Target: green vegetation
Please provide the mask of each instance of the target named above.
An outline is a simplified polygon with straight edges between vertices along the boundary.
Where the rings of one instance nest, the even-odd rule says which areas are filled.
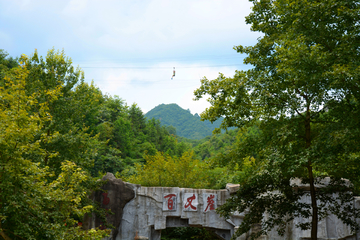
[[[177,136],[175,127],[161,125],[160,119],[147,119],[136,104],[129,106],[120,97],[104,95],[96,86],[83,82],[83,71],[73,67],[70,59],[62,52],[50,50],[44,59],[35,52],[31,57],[23,56],[19,59],[10,58],[2,49],[0,65],[1,73],[0,87],[1,125],[0,152],[1,160],[0,177],[1,235],[3,239],[37,239],[41,238],[54,239],[96,239],[107,235],[109,231],[97,229],[85,232],[81,227],[82,216],[87,212],[98,211],[95,205],[87,197],[100,183],[95,181],[106,172],[112,172],[127,180],[147,186],[177,186],[199,188],[225,187],[224,171],[229,171],[224,166],[212,168],[209,158],[224,153],[235,140],[236,131],[232,130],[227,133],[210,136],[201,140],[192,140]],[[185,230],[202,236],[208,234],[202,230]],[[159,180],[160,173],[164,178]]]
[[[146,156],[146,164],[135,164],[135,174],[126,180],[133,183],[137,183],[146,186],[156,186],[179,187],[183,187],[188,188],[192,187],[197,188],[205,188],[209,187],[209,178],[207,170],[207,164],[194,158],[193,152],[186,152],[179,158],[166,155],[159,152],[153,156]]]
[[[82,70],[71,67],[71,60],[64,53],[51,50],[45,58],[39,57],[36,52],[29,58],[24,55],[19,61],[7,57],[5,52],[1,51],[0,110],[0,155],[1,159],[0,172],[0,225],[2,239],[83,239],[98,239],[108,234],[109,230],[98,230],[84,231],[81,227],[82,216],[97,209],[87,197],[101,182],[95,181],[106,172],[134,174],[134,163],[144,163],[147,157],[158,154],[158,150],[172,157],[180,157],[191,148],[189,143],[178,142],[175,136],[170,134],[167,128],[154,119],[147,121],[139,108],[134,104],[129,108],[122,99],[105,95],[97,88],[84,82]]]
[[[50,50],[44,59],[35,52],[31,57],[23,56],[19,59],[10,58],[2,49],[0,63],[0,129],[0,210],[0,238],[7,239],[98,239],[108,234],[108,230],[95,229],[87,232],[80,227],[84,213],[97,212],[96,205],[86,197],[102,183],[95,181],[108,171],[145,185],[167,185],[172,184],[190,187],[211,187],[216,178],[215,173],[211,173],[213,177],[205,180],[206,168],[210,174],[210,166],[191,152],[192,143],[188,140],[177,137],[174,128],[162,125],[159,120],[153,118],[148,120],[136,104],[129,106],[120,97],[104,95],[96,86],[83,82],[83,72],[78,68],[73,67],[70,59],[62,52]],[[140,173],[148,174],[151,164],[156,158],[166,162],[167,172],[178,168],[178,172],[172,174],[172,180],[167,179],[160,183],[142,181]],[[195,175],[203,172],[203,182],[198,179],[196,184]]]
[[[78,166],[89,166],[76,157],[84,150],[65,149],[68,142],[60,142],[59,139],[81,139],[84,149],[94,139],[80,132],[72,134],[66,129],[69,125],[56,128],[55,120],[58,116],[54,110],[58,107],[58,101],[62,101],[67,93],[64,82],[64,76],[73,74],[67,67],[62,68],[64,75],[55,75],[56,65],[60,68],[70,62],[64,58],[64,55],[50,51],[48,57],[52,60],[50,69],[53,71],[44,71],[49,75],[53,74],[52,77],[44,76],[44,83],[51,79],[54,84],[50,87],[36,91],[31,91],[29,83],[35,76],[45,74],[42,70],[29,67],[30,61],[25,55],[19,60],[20,67],[16,64],[8,65],[6,57],[1,59],[2,65],[0,84],[0,200],[0,235],[2,239],[100,239],[109,234],[108,230],[95,229],[88,231],[82,230],[81,225],[82,217],[85,213],[93,211],[94,207],[87,197],[91,192],[98,185],[92,177]],[[74,155],[72,163],[63,158]],[[75,74],[72,80],[76,82],[79,76]],[[52,146],[54,142],[59,144],[56,149]],[[35,53],[33,60],[37,57]]]
[[[360,216],[359,210],[353,209],[353,193],[360,194],[360,146],[359,69],[360,63],[359,44],[360,40],[359,5],[357,1],[329,0],[325,1],[253,0],[253,11],[246,20],[253,30],[264,33],[255,46],[234,48],[240,53],[246,54],[245,63],[253,65],[251,70],[237,72],[233,77],[226,77],[222,74],[215,80],[202,79],[200,88],[195,91],[196,100],[209,95],[210,107],[199,116],[181,108],[175,104],[159,105],[145,115],[135,103],[129,107],[121,97],[103,94],[95,85],[84,82],[84,74],[80,68],[74,68],[64,52],[50,50],[44,58],[35,53],[30,57],[11,58],[4,50],[0,50],[0,239],[100,239],[109,234],[108,230],[95,229],[87,231],[80,226],[84,214],[99,211],[94,203],[87,197],[103,183],[96,181],[109,171],[125,180],[145,186],[159,186],[220,189],[230,182],[242,184],[238,193],[217,210],[225,217],[235,211],[247,213],[236,235],[248,232],[254,224],[262,223],[262,230],[252,235],[253,239],[275,228],[280,235],[284,234],[286,224],[297,217],[310,220],[298,226],[303,230],[311,228],[311,239],[317,239],[317,222],[331,212],[355,230],[359,227],[353,220]],[[167,229],[164,239],[176,239],[179,234],[188,239],[214,239],[213,235],[202,229]],[[311,204],[297,202],[307,193],[300,190],[294,192],[294,177],[310,185]],[[315,185],[325,177],[331,177],[331,185],[315,190]],[[344,184],[343,178],[349,179],[353,185]],[[271,216],[266,220],[262,219],[265,211]],[[335,198],[333,192],[341,193]],[[223,132],[215,130],[222,127]]]
[[[149,119],[156,118],[154,119],[160,120],[162,125],[169,126],[173,126],[176,130],[176,134],[179,136],[190,139],[201,139],[207,136],[210,136],[215,128],[219,128],[222,121],[222,117],[212,123],[209,121],[201,121],[200,115],[196,114],[192,115],[189,110],[185,110],[180,107],[176,104],[162,104],[157,106],[144,115]]]
[[[201,114],[202,118],[212,121],[224,116],[223,127],[235,126],[241,128],[258,125],[261,133],[255,137],[250,137],[238,146],[239,159],[247,159],[252,155],[255,159],[251,174],[242,184],[236,196],[218,210],[222,215],[227,216],[234,211],[248,211],[238,231],[238,235],[249,231],[252,225],[263,221],[262,230],[252,236],[254,238],[276,227],[279,234],[284,234],[286,223],[298,216],[311,220],[298,226],[303,230],[311,228],[311,239],[317,239],[317,222],[331,212],[355,230],[360,226],[353,220],[360,216],[358,210],[354,209],[351,191],[359,189],[359,117],[359,68],[360,64],[359,43],[360,37],[359,14],[360,6],[358,1],[307,1],[269,0],[267,1],[253,1],[253,11],[246,19],[247,23],[252,25],[252,30],[262,32],[264,37],[259,38],[257,44],[249,47],[239,46],[234,48],[239,52],[247,55],[244,62],[255,66],[247,71],[237,71],[234,77],[226,78],[221,74],[218,79],[210,81],[204,78],[201,87],[195,91],[196,99],[208,94],[211,107]],[[298,200],[306,193],[292,190],[296,185],[291,183],[292,178],[297,178],[310,185],[311,204],[299,204]],[[315,184],[326,176],[331,176],[332,184],[325,188],[315,189]],[[348,178],[355,186],[346,186],[342,178]],[[329,197],[332,192],[340,192],[339,197]],[[271,216],[267,220],[263,220],[264,211]],[[271,193],[274,189],[281,191]]]
[[[219,236],[210,230],[204,229],[206,228],[186,227],[181,227],[177,228],[169,228],[162,230],[161,237],[162,240],[186,240],[190,239],[199,240],[219,240]]]

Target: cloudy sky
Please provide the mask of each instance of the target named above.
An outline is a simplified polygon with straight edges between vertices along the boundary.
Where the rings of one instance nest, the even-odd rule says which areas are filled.
[[[36,48],[41,55],[45,55],[50,48],[64,49],[67,56],[71,57],[75,66],[79,65],[84,70],[86,82],[92,81],[105,93],[117,95],[130,105],[135,102],[145,113],[160,104],[176,103],[184,109],[189,109],[193,113],[201,113],[209,104],[204,100],[196,102],[192,100],[194,90],[200,86],[200,79],[205,76],[209,79],[215,79],[220,71],[227,76],[232,76],[235,70],[250,68],[242,63],[244,57],[234,51],[232,46],[241,45],[254,45],[260,33],[250,32],[250,26],[245,24],[245,18],[250,12],[251,4],[245,0],[101,0],[0,0],[0,47],[15,57],[22,54],[31,55]],[[171,81],[173,66],[176,70],[176,77]]]

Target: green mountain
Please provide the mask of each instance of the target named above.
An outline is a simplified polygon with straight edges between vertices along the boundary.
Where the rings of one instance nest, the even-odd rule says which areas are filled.
[[[219,119],[212,124],[211,122],[207,121],[201,121],[200,117],[197,113],[193,115],[190,112],[190,110],[186,110],[180,107],[176,104],[160,104],[144,115],[149,119],[154,118],[160,120],[162,124],[168,126],[172,126],[176,128],[176,134],[179,136],[191,139],[201,139],[212,134],[212,132],[214,129],[219,127],[223,119]]]

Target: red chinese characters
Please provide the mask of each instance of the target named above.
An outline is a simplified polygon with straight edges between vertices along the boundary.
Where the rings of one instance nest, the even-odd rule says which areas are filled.
[[[103,204],[104,205],[108,205],[110,202],[110,198],[108,197],[108,193],[102,193],[103,199],[102,205]]]
[[[163,211],[177,211],[177,207],[182,206],[181,211],[190,212],[194,212],[199,211],[199,207],[205,213],[211,212],[216,210],[217,206],[217,197],[218,197],[216,193],[206,192],[202,193],[200,196],[195,192],[186,192],[181,194],[182,195],[181,199],[178,199],[178,193],[163,193],[163,198],[162,202],[163,206]],[[199,197],[201,198],[199,203]]]
[[[185,193],[184,196],[184,211],[197,211],[198,199],[198,197],[196,193]]]
[[[209,195],[211,196],[207,197],[207,206],[205,210],[205,213],[208,209],[211,210],[215,210],[215,203],[214,199],[215,195]]]
[[[193,209],[194,210],[196,210],[196,207],[192,205],[192,201],[196,199],[196,197],[194,193],[192,197],[191,195],[191,197],[187,198],[187,202],[184,207],[187,208],[189,207]]]
[[[176,211],[177,195],[178,194],[171,193],[167,193],[163,195],[163,210],[166,211]]]
[[[204,212],[207,212],[215,210],[217,206],[217,194],[208,193],[204,193],[203,198],[204,206]]]
[[[174,208],[174,202],[173,197],[177,196],[174,194],[170,194],[166,196],[163,198],[168,198],[167,202],[168,210],[173,210]]]

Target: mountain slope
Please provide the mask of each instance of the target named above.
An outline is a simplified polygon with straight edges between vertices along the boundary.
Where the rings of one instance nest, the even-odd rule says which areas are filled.
[[[161,104],[156,107],[144,115],[149,119],[154,118],[160,120],[162,124],[175,127],[178,136],[185,137],[191,139],[200,139],[210,135],[215,128],[220,126],[222,119],[218,120],[212,124],[208,121],[200,121],[200,117],[198,114],[192,115],[189,110],[183,109],[176,104]]]

